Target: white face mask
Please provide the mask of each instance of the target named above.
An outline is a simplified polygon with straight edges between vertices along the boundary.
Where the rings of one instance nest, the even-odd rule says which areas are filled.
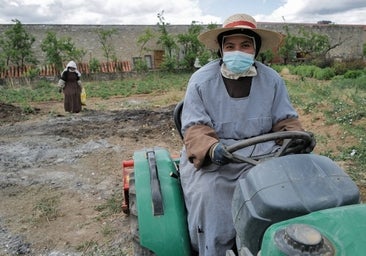
[[[226,66],[226,68],[230,71],[235,74],[240,74],[249,70],[250,68],[254,63],[254,58],[255,58],[254,54],[251,54],[240,51],[231,51],[227,52],[223,52],[223,61]]]

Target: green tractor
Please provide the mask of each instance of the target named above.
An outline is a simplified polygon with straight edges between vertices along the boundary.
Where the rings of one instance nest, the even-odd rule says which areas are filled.
[[[239,149],[267,141],[280,139],[284,141],[281,149],[275,153],[261,158],[241,158],[240,160],[253,165],[246,176],[237,183],[232,202],[232,214],[237,235],[236,240],[237,251],[227,251],[226,256],[242,256],[259,255],[263,256],[296,255],[345,255],[360,256],[366,253],[366,205],[361,203],[360,194],[357,186],[345,172],[329,158],[315,154],[296,154],[299,149],[289,147],[292,141],[299,139],[308,139],[308,134],[304,132],[276,132],[241,141],[227,149],[234,154]],[[122,161],[124,197],[123,211],[129,215],[134,247],[134,255],[182,256],[197,255],[191,248],[186,219],[186,211],[179,176],[179,157],[170,155],[169,151],[164,148],[155,147],[134,152],[133,160]],[[179,132],[182,102],[174,109],[174,120]]]

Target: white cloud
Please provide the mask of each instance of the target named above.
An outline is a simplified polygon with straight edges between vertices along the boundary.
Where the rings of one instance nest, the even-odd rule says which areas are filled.
[[[203,15],[198,4],[198,0],[182,0],[178,1],[172,0],[127,0],[123,1],[117,0],[105,0],[107,1],[92,0],[88,2],[81,0],[66,1],[50,0],[45,1],[31,0],[12,0],[7,3],[6,0],[0,0],[0,5],[3,7],[0,11],[0,23],[9,23],[13,19],[17,19],[24,23],[63,24],[155,24],[159,21],[156,15],[164,10],[164,17],[166,22],[173,24],[189,24],[193,21],[199,21],[203,23],[209,23],[213,22],[217,23],[221,22],[220,18],[213,15]]]
[[[304,0],[300,1],[296,0],[287,0],[282,6],[273,11],[270,16],[259,15],[255,17],[259,21],[285,22],[311,23],[315,23],[321,20],[329,20],[337,24],[366,24],[366,0]]]
[[[308,1],[303,1],[307,4],[302,8],[301,13],[314,14],[318,14],[323,15],[330,14],[347,12],[357,10],[358,8],[362,8],[366,7],[366,1],[364,0],[321,0],[323,1],[317,0],[306,0]]]
[[[58,0],[0,0],[0,23],[10,24],[12,19],[17,19],[26,24],[155,24],[159,21],[156,15],[164,10],[165,21],[171,24],[190,24],[193,20],[205,24],[214,23],[221,24],[228,15],[235,13],[242,9],[257,13],[251,13],[259,21],[284,22],[306,22],[315,23],[320,20],[330,20],[338,24],[366,24],[366,0],[360,0],[268,0],[245,2],[241,0],[232,0],[228,2],[220,0],[154,0],[91,0],[87,2],[83,0],[64,1]],[[258,4],[262,5],[258,9]]]

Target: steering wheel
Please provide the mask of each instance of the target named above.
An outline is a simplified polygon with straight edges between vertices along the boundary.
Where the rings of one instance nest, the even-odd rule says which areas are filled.
[[[270,133],[254,137],[234,143],[233,145],[227,146],[228,152],[232,153],[235,161],[239,162],[243,162],[255,165],[259,164],[263,159],[277,157],[293,153],[299,153],[307,147],[311,143],[313,139],[309,133],[301,131],[282,131],[280,132]],[[278,150],[274,152],[259,156],[245,157],[235,154],[235,151],[239,150],[243,148],[265,142],[272,141],[276,141],[281,139],[282,145]],[[299,140],[303,143],[298,143]]]

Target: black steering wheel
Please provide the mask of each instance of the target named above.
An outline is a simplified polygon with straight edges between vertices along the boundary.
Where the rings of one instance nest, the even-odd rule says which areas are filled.
[[[309,133],[301,131],[282,131],[278,132],[270,133],[254,137],[244,140],[238,142],[234,144],[227,147],[228,152],[232,153],[236,162],[241,162],[248,163],[253,165],[257,165],[264,159],[283,156],[288,154],[292,154],[301,153],[312,142],[313,138]],[[269,141],[282,141],[282,145],[277,151],[263,155],[258,156],[244,157],[234,153],[234,152],[243,148],[265,142]]]

